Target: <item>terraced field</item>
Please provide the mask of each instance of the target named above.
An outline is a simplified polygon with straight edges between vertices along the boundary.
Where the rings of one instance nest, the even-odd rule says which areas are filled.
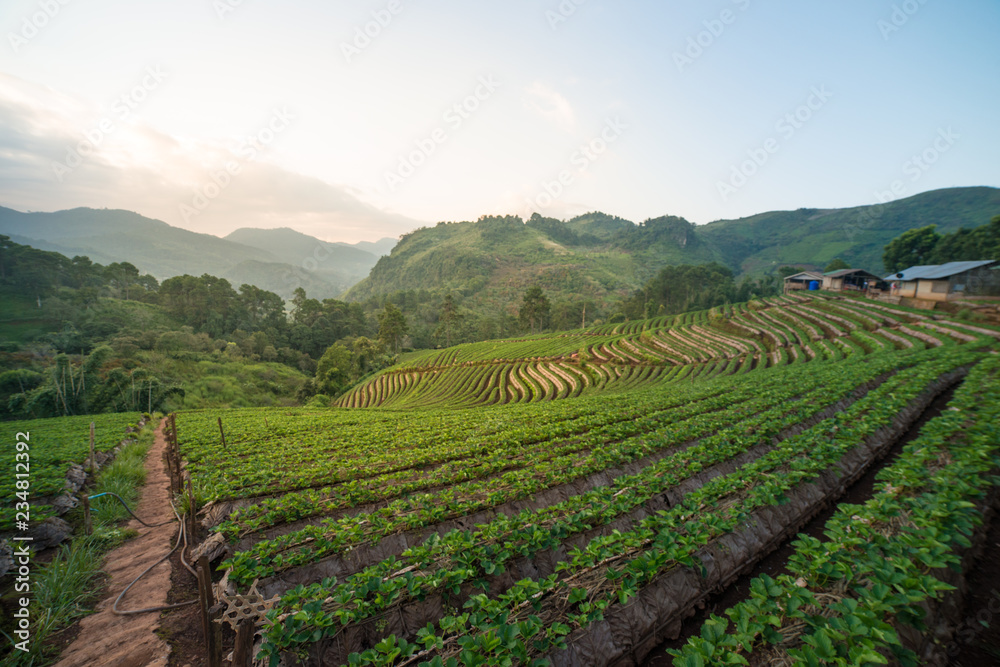
[[[706,623],[701,635],[676,654],[677,665],[769,663],[778,654],[810,665],[840,657],[861,663],[917,650],[921,634],[907,633],[905,600],[928,604],[944,591],[933,576],[961,555],[999,462],[996,412],[1000,373],[996,331],[923,317],[877,304],[821,298],[780,298],[670,318],[515,341],[490,342],[431,352],[380,375],[345,397],[341,404],[374,408],[234,410],[223,415],[226,443],[220,437],[216,413],[188,412],[177,416],[178,437],[196,488],[203,524],[215,534],[202,549],[219,558],[231,599],[256,588],[276,606],[256,623],[269,663],[330,665],[639,664],[679,632],[685,617],[799,529],[898,442],[936,397],[955,387],[952,410],[931,421],[884,476],[884,486],[866,508],[846,508],[830,522],[850,539],[799,541],[793,565],[802,576],[755,582],[753,599]],[[843,516],[868,516],[859,540]],[[898,521],[891,513],[902,508],[928,520]],[[839,564],[853,560],[865,564],[855,579]],[[903,547],[921,539],[928,551],[907,555]],[[894,569],[875,566],[887,554],[896,557]]]
[[[699,379],[818,359],[833,360],[891,347],[904,348],[918,342],[936,347],[942,344],[941,335],[954,341],[966,341],[978,334],[969,330],[945,327],[914,314],[873,304],[820,297],[788,296],[676,316],[517,340],[490,341],[424,353],[380,374],[352,390],[335,403],[341,407],[382,407],[403,409],[421,407],[464,407],[542,401],[613,391],[627,391],[644,385]]]

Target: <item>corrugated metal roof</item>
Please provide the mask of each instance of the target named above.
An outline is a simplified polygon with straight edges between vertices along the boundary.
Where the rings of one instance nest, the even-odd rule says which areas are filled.
[[[837,278],[854,274],[862,274],[876,279],[880,279],[879,277],[871,273],[861,269],[844,269],[840,270],[822,274],[826,277]]]
[[[884,280],[895,280],[912,281],[922,279],[928,280],[943,279],[997,262],[997,260],[982,260],[978,261],[967,261],[951,262],[939,265],[922,265],[910,267],[901,272],[887,276]]]
[[[806,278],[812,280],[822,280],[823,275],[817,272],[804,271],[796,274],[785,277],[784,280],[788,280],[800,278]]]

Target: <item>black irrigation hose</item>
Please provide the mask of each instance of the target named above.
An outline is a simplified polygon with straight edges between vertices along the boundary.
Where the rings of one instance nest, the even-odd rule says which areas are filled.
[[[177,538],[173,547],[168,553],[147,568],[128,585],[119,595],[114,602],[112,612],[118,615],[128,615],[173,609],[197,603],[198,599],[185,602],[135,610],[118,610],[118,604],[131,587],[156,566],[168,559],[181,544],[182,539],[186,540],[186,531],[178,513],[171,501],[171,507],[179,526]],[[155,526],[161,526],[172,522],[168,521]],[[133,515],[138,520],[144,525],[149,526]]]
[[[173,522],[173,520],[169,520],[161,523],[152,525],[145,522],[132,512],[125,501],[117,494],[110,492],[105,492],[90,496],[89,495],[88,500],[92,500],[107,495],[113,496],[119,500],[119,501],[129,514],[143,525],[151,528],[163,526]]]

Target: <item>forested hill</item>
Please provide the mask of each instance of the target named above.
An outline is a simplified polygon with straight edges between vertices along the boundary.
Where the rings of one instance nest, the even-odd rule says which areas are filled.
[[[414,289],[455,291],[467,297],[475,295],[479,304],[500,310],[518,302],[527,285],[538,285],[558,298],[563,294],[599,302],[613,296],[623,296],[647,282],[662,265],[673,263],[704,263],[718,259],[717,253],[700,239],[691,223],[676,217],[659,218],[636,225],[623,219],[596,213],[564,222],[535,215],[526,224],[518,217],[485,217],[476,222],[440,223],[432,228],[423,228],[403,237],[390,256],[381,258],[369,276],[346,293],[345,299],[358,300]]]
[[[940,233],[987,224],[1000,210],[1000,188],[976,187],[933,191],[881,205],[831,210],[807,209],[763,213],[743,219],[719,221],[700,226],[670,215],[638,224],[602,213],[591,213],[564,222],[535,215],[525,224],[517,217],[485,217],[476,222],[443,223],[405,235],[389,257],[383,257],[368,276],[345,294],[350,301],[415,290],[452,291],[498,307],[515,303],[528,285],[538,285],[556,297],[601,300],[612,294],[624,295],[645,283],[665,265],[720,262],[739,274],[765,274],[787,264],[823,268],[837,257],[858,268],[881,272],[883,247],[907,229],[936,223]]]
[[[1000,212],[1000,189],[989,187],[966,187],[935,190],[884,204],[841,209],[803,209],[763,213],[742,219],[718,221],[697,228],[698,236],[720,254],[718,258],[738,273],[757,273],[785,265],[811,265],[822,268],[837,257],[852,266],[881,273],[883,249],[891,240],[909,229],[935,224],[938,232],[945,233],[985,225]]]

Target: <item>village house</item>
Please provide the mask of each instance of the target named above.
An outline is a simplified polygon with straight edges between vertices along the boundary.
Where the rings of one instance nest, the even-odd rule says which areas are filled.
[[[822,273],[811,271],[805,271],[789,276],[784,278],[784,293],[796,290],[809,290],[814,282],[815,286],[811,289],[818,289],[822,287],[823,281],[823,277]]]
[[[864,292],[868,290],[877,290],[884,291],[888,289],[888,285],[881,277],[861,269],[843,269],[823,274],[823,289],[829,291],[857,291]]]
[[[1000,263],[996,260],[950,262],[939,265],[924,265],[910,267],[902,271],[886,276],[885,280],[891,282],[891,296],[939,302],[963,296],[988,294],[1000,288]]]

